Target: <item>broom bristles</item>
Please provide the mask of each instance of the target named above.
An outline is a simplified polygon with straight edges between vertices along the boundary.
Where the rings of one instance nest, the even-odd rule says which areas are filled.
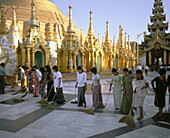
[[[98,107],[102,109],[106,108],[105,107],[102,102],[99,102]]]
[[[89,114],[94,115],[94,113],[92,109],[84,109],[83,112]]]
[[[123,117],[118,121],[121,123],[125,123],[129,126],[136,127],[136,124],[132,115],[127,115]]]

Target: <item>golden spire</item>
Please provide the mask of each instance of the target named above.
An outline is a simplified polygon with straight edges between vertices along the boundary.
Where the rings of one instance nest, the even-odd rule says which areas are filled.
[[[6,19],[4,17],[4,10],[1,9],[5,6],[2,5],[0,6],[1,10],[1,19],[0,30],[0,34],[8,34],[9,32],[6,22]]]
[[[125,49],[128,49],[127,40],[127,32],[125,32],[125,38],[124,45]]]
[[[119,48],[121,47],[124,48],[123,37],[123,30],[121,24],[119,27],[119,36],[118,40]]]
[[[116,47],[115,36],[113,38],[113,49],[117,50],[116,49]]]
[[[97,40],[100,46],[100,33],[98,33],[98,39]]]
[[[16,17],[16,13],[15,6],[13,6],[12,9],[12,22],[11,27],[13,31],[14,29],[14,32],[18,31],[17,22]]]
[[[109,22],[107,20],[106,25],[106,31],[105,42],[110,42],[109,29]]]
[[[74,33],[72,19],[72,5],[70,3],[69,8],[69,23],[67,31],[67,33]]]
[[[102,44],[103,46],[105,42],[104,37],[103,35],[102,37]]]
[[[94,36],[94,32],[92,20],[92,10],[90,10],[90,21],[89,25],[88,34],[90,36]]]
[[[130,36],[128,34],[128,47],[129,51],[131,51],[131,47],[130,40]]]
[[[80,41],[81,46],[83,46],[83,29],[81,28]]]
[[[49,18],[49,22],[48,31],[48,41],[52,41],[53,40],[52,36],[53,38],[53,32],[51,26],[51,18]]]
[[[35,0],[32,0],[31,5],[31,17],[29,22],[29,26],[35,28],[35,27],[39,27],[39,25],[38,21],[36,17],[35,6]]]

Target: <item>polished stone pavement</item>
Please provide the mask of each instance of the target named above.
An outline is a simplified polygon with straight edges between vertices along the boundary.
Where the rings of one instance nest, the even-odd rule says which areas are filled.
[[[13,98],[20,98],[23,94],[21,93],[17,95],[12,95],[12,93],[16,92],[19,88],[12,89],[6,88],[6,95],[0,95],[0,138],[82,138],[86,137],[105,138],[103,137],[110,138],[116,137],[129,138],[137,137],[140,138],[147,137],[152,138],[170,138],[170,124],[166,124],[162,122],[157,123],[150,118],[157,113],[157,108],[154,107],[154,96],[153,89],[149,88],[149,92],[145,100],[144,107],[144,117],[143,121],[137,121],[136,119],[138,114],[138,110],[135,114],[136,114],[134,118],[137,126],[136,128],[125,126],[127,125],[118,122],[121,117],[124,117],[119,112],[114,110],[114,105],[113,98],[112,94],[110,94],[107,106],[105,109],[95,112],[95,115],[89,115],[84,113],[83,110],[84,108],[77,107],[75,104],[71,104],[70,101],[74,101],[74,97],[75,87],[74,89],[75,82],[74,81],[70,82],[64,82],[64,92],[67,102],[62,105],[53,106],[54,110],[43,109],[35,102],[41,99],[40,97],[36,98],[31,94],[27,95],[22,102],[13,104],[11,102]],[[107,81],[111,79],[101,79],[102,86],[103,100],[105,104],[105,102],[109,93],[109,86]],[[92,103],[92,98],[91,93],[89,90],[86,94],[86,99],[89,109]],[[146,77],[149,83],[157,74],[157,73],[151,73]],[[168,111],[168,101],[166,104],[166,112],[170,111],[170,108]],[[168,92],[166,96],[167,102],[169,97]],[[90,84],[92,80],[88,80],[88,84]],[[168,71],[167,75],[170,73]]]

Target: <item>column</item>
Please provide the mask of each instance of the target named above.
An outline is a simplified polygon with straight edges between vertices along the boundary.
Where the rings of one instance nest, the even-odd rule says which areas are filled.
[[[148,61],[149,59],[149,65],[151,65],[151,51],[148,52],[148,59],[149,57]]]
[[[81,66],[83,70],[85,69],[84,66],[84,55],[82,55],[81,60]]]
[[[32,64],[30,65],[34,66],[35,64],[35,52],[33,50],[32,55]],[[44,60],[46,60],[45,58]]]
[[[27,59],[26,66],[29,67],[30,65],[30,50],[31,49],[27,48]]]
[[[167,58],[167,54],[166,50],[164,50],[164,54],[162,55],[164,55],[164,59],[163,64],[166,65],[168,64],[166,62]]]
[[[73,57],[73,63],[74,69],[76,72],[76,66],[77,68],[76,61],[76,54],[74,54]]]

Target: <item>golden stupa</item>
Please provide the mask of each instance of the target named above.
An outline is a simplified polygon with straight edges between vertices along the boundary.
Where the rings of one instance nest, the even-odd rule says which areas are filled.
[[[63,39],[65,34],[66,34],[67,28],[69,23],[69,19],[65,16],[53,2],[53,0],[36,0],[35,3],[36,15],[38,19],[40,22],[40,29],[41,33],[45,39],[45,33],[46,27],[49,22],[49,17],[51,21],[51,23],[53,26],[57,25],[59,32],[60,38]],[[4,5],[4,9],[6,12],[5,18],[7,19],[7,24],[8,28],[11,24],[12,20],[11,10],[12,12],[12,7],[15,6],[16,8],[16,15],[21,36],[25,36],[26,33],[28,28],[28,22],[30,18],[31,14],[31,0],[1,0],[0,3]],[[75,28],[75,31],[78,36],[80,36],[81,32],[74,24]],[[86,37],[85,33],[84,35],[83,33],[83,37]]]

